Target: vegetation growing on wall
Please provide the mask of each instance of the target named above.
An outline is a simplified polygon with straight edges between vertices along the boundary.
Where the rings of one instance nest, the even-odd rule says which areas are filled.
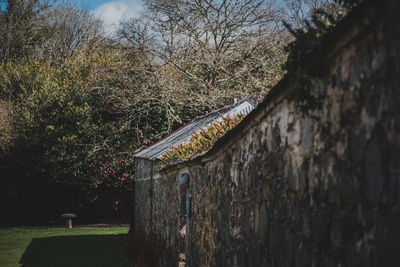
[[[285,66],[288,72],[289,77],[296,80],[296,87],[288,96],[289,101],[294,99],[303,112],[316,108],[320,105],[322,96],[317,96],[310,93],[312,86],[311,78],[324,75],[322,73],[328,69],[320,66],[327,66],[325,50],[329,44],[325,41],[324,45],[321,44],[326,34],[333,30],[337,24],[341,21],[358,5],[364,1],[360,0],[334,0],[327,1],[325,6],[316,7],[311,10],[310,18],[302,19],[302,24],[297,23],[293,25],[283,20],[284,25],[293,36],[294,40],[290,43],[285,48],[288,53],[288,57]]]
[[[314,73],[320,71],[316,65],[321,62],[321,47],[320,45],[321,39],[325,34],[333,29],[344,17],[348,15],[351,10],[363,1],[361,0],[335,0],[330,3],[328,7],[322,8],[315,8],[311,10],[311,17],[303,20],[303,24],[300,28],[298,24],[293,26],[284,20],[283,23],[288,30],[295,38],[291,43],[287,45],[286,49],[289,54],[285,66],[287,70],[296,71],[297,66],[303,66],[309,68]]]
[[[220,115],[222,120],[220,121],[215,120],[208,125],[201,129],[198,133],[194,132],[191,134],[190,141],[173,147],[169,150],[165,152],[161,159],[162,164],[166,166],[170,164],[179,160],[188,160],[198,155],[202,155],[212,148],[215,142],[224,135],[228,131],[235,127],[244,117],[244,115],[239,114],[232,116],[228,114],[229,115],[225,116]]]

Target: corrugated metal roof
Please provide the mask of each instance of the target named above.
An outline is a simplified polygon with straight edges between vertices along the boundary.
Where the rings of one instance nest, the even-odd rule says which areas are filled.
[[[160,159],[165,152],[174,146],[181,144],[190,140],[191,134],[194,132],[198,132],[204,127],[208,125],[215,120],[220,122],[222,119],[219,114],[223,116],[231,115],[242,114],[246,115],[252,111],[258,103],[256,99],[248,97],[235,104],[220,109],[210,113],[202,117],[193,120],[186,125],[168,135],[152,145],[140,151],[134,155],[134,157],[150,159],[152,160],[156,159]]]

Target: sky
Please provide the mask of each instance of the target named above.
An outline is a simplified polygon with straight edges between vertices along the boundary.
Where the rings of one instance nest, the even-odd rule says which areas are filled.
[[[142,0],[79,0],[71,0],[80,6],[85,7],[90,11],[103,20],[105,31],[110,34],[114,33],[117,29],[120,21],[127,19],[132,18],[139,15],[142,9]]]

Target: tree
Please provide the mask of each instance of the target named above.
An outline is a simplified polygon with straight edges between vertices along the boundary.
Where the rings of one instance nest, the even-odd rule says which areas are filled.
[[[3,203],[13,203],[9,209],[13,212],[24,213],[29,218],[30,210],[42,214],[36,217],[56,215],[51,212],[66,208],[77,209],[89,216],[91,210],[97,210],[96,216],[117,215],[121,206],[130,204],[126,199],[132,196],[132,170],[128,151],[137,149],[139,143],[137,131],[128,123],[130,114],[119,107],[121,98],[128,107],[138,102],[128,102],[118,96],[130,95],[129,88],[141,84],[132,77],[129,82],[136,81],[126,88],[124,77],[118,77],[116,73],[135,73],[136,62],[131,64],[124,58],[123,50],[104,37],[99,20],[93,17],[85,10],[68,3],[62,4],[42,5],[43,1],[25,0],[27,1],[7,1],[7,7],[0,15],[0,38],[5,41],[0,43],[0,166],[1,172],[0,187]],[[73,191],[77,199],[63,199],[64,192]],[[112,171],[106,175],[99,167]],[[118,90],[122,90],[125,94],[117,94]],[[40,197],[35,196],[40,191]]]
[[[90,14],[86,9],[80,8],[69,2],[67,2],[60,5],[53,5],[48,11],[46,15],[45,21],[51,29],[51,34],[47,40],[42,45],[37,48],[37,56],[43,59],[50,60],[54,64],[64,64],[66,60],[72,57],[75,52],[80,51],[86,51],[86,53],[93,53],[99,45],[100,46],[104,39],[104,34],[102,28],[101,21]]]
[[[45,14],[49,7],[50,6],[43,1],[35,0],[6,0],[4,4],[6,7],[5,13],[0,14],[0,63],[4,62],[10,59],[17,58],[22,58],[31,54],[34,48],[45,41],[49,33],[49,28],[45,21]]]
[[[279,11],[275,9],[270,1],[262,0],[252,1],[234,0],[236,1],[218,0],[203,1],[199,0],[185,1],[172,0],[168,1],[149,0],[144,2],[148,10],[145,20],[151,27],[154,53],[166,63],[170,64],[178,71],[192,80],[202,81],[202,87],[209,88],[219,85],[218,80],[220,74],[232,74],[225,62],[227,56],[231,55],[236,51],[241,51],[246,47],[257,49],[258,40],[267,34],[276,34],[276,23],[280,20]],[[192,62],[190,67],[185,61],[181,62],[182,58]],[[199,67],[201,69],[195,68],[191,66]]]
[[[158,106],[161,110],[166,111],[167,130],[189,118],[233,102],[233,98],[241,98],[247,95],[251,95],[262,98],[266,93],[279,79],[283,73],[281,66],[285,60],[283,48],[286,43],[286,34],[280,25],[281,11],[273,6],[270,0],[247,1],[241,0],[230,1],[224,0],[192,0],[188,1],[172,0],[167,1],[149,0],[145,1],[146,11],[141,18],[123,22],[119,33],[121,45],[139,53],[147,55],[147,66],[152,70],[152,74],[144,75],[150,80],[140,89],[151,96],[151,107]]]

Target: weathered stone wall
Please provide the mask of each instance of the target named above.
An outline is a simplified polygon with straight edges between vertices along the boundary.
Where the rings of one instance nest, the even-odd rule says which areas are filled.
[[[153,219],[154,229],[159,231],[160,237],[167,241],[169,245],[177,245],[176,235],[178,228],[177,226],[179,217],[178,210],[178,189],[179,177],[168,177],[163,179],[158,179],[154,181],[154,192],[153,196],[156,201],[158,205],[155,205],[153,211]]]
[[[152,219],[153,199],[152,195],[153,193],[153,179],[156,173],[155,163],[144,159],[136,159],[136,177],[140,177],[141,179],[135,182],[135,206],[133,219],[133,223],[132,227],[135,229],[139,229],[151,232]]]
[[[286,77],[254,112],[249,115],[241,124],[219,141],[213,149],[203,157],[164,170],[156,181],[153,199],[154,212],[157,222],[151,230],[164,235],[171,245],[175,244],[178,225],[178,193],[177,186],[182,168],[187,168],[191,178],[189,188],[192,198],[192,214],[188,221],[186,252],[187,266],[398,266],[400,258],[400,193],[400,27],[397,16],[400,12],[398,1],[383,1],[384,5],[377,5],[366,8],[341,28],[324,61],[330,64],[318,66],[324,70],[319,76],[312,76],[308,70],[300,71],[297,76]],[[142,193],[137,186],[137,195]]]
[[[168,248],[160,260],[161,266],[172,266],[176,261],[178,253],[177,251],[178,243],[177,239],[179,214],[178,213],[178,187],[179,177],[160,177],[158,170],[159,168],[157,163],[146,159],[136,159],[137,170],[136,177],[138,177],[135,183],[135,207],[133,224],[130,226],[135,230],[142,230],[156,234],[159,239],[165,241]]]

